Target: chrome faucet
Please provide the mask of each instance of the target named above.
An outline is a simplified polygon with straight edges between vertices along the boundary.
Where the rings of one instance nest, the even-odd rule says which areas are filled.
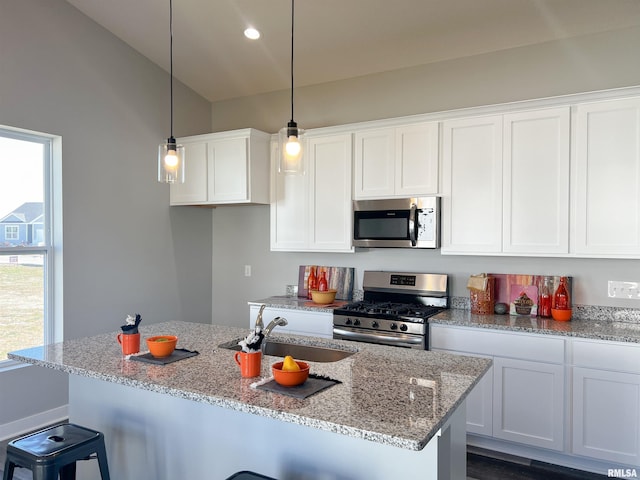
[[[264,326],[262,316],[263,318],[263,312],[266,306],[266,305],[262,304],[260,308],[256,319],[255,326],[255,331],[257,332],[259,327],[260,331],[264,330]]]
[[[264,339],[266,340],[270,334],[273,329],[277,326],[284,326],[288,324],[288,322],[285,318],[281,317],[276,317],[270,322],[264,330]]]

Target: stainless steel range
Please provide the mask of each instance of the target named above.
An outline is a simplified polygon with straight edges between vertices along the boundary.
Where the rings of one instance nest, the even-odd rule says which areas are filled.
[[[428,318],[449,307],[448,276],[444,274],[408,273],[399,272],[365,271],[363,281],[364,299],[335,309],[333,315],[333,338],[428,350]]]

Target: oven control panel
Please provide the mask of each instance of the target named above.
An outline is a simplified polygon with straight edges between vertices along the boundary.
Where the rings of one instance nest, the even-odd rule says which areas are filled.
[[[334,315],[333,320],[335,326],[352,327],[383,332],[394,332],[421,335],[425,335],[428,327],[428,323],[421,323],[405,322],[401,320],[392,320],[372,318],[347,315]]]

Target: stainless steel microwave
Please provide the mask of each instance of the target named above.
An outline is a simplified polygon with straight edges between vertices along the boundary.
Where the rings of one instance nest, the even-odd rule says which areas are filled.
[[[358,247],[430,248],[440,248],[440,198],[435,196],[428,197],[376,200],[353,201],[353,246]]]

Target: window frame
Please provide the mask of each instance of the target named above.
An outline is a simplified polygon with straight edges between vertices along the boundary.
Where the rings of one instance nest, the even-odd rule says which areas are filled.
[[[43,254],[43,276],[44,286],[43,337],[44,345],[62,341],[63,335],[62,310],[62,186],[61,144],[62,138],[58,136],[0,125],[0,137],[38,143],[43,146],[43,237],[44,245],[32,246],[26,246],[0,247],[0,255],[20,255]],[[25,364],[9,359],[0,360],[0,372],[26,366]]]

